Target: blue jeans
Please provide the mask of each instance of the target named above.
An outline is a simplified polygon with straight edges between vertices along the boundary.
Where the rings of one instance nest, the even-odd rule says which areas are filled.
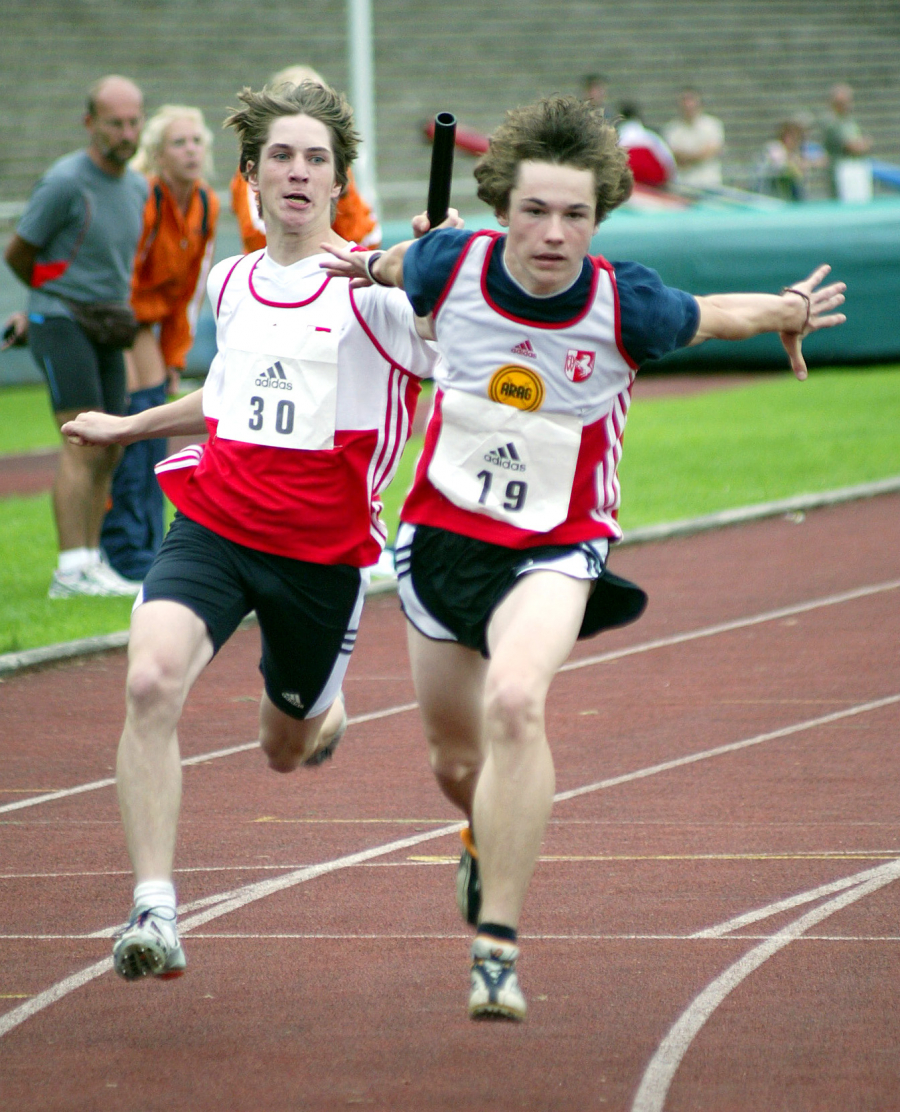
[[[101,535],[101,547],[109,563],[121,575],[130,580],[142,580],[162,542],[164,534],[164,499],[153,469],[167,455],[167,440],[163,438],[136,442],[126,447],[113,477],[112,490],[112,505],[104,520]],[[161,385],[137,391],[130,396],[128,414],[133,415],[166,402],[166,385]]]

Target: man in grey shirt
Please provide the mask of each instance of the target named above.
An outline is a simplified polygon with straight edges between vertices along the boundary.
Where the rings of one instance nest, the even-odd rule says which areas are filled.
[[[125,366],[119,339],[90,335],[76,318],[84,305],[128,306],[134,255],[140,235],[147,192],[146,180],[127,166],[138,145],[143,121],[142,92],[129,79],[113,74],[97,81],[89,92],[84,122],[89,138],[88,147],[57,160],[38,183],[4,255],[9,267],[30,288],[27,315],[17,314],[10,323],[14,334],[27,332],[32,355],[48,382],[54,415],[59,426],[83,411],[93,409],[123,415],[126,405]],[[100,557],[99,538],[119,449],[76,446],[63,439],[52,497],[59,541],[59,562],[50,585],[49,596],[135,594],[139,585],[123,579]]]

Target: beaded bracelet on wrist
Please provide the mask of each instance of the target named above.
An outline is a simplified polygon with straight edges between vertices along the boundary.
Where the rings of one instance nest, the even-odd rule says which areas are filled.
[[[787,293],[792,293],[801,297],[806,302],[806,318],[800,331],[805,330],[809,326],[811,315],[811,299],[805,292],[793,287],[783,287],[780,292],[782,296]]]

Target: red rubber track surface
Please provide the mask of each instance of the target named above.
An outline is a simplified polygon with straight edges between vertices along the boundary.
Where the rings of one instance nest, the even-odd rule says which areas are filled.
[[[455,814],[433,786],[415,710],[406,656],[403,620],[393,595],[370,598],[345,689],[352,723],[331,765],[280,778],[253,748],[186,767],[177,868],[188,973],[178,981],[126,984],[108,970],[73,988],[72,976],[109,961],[110,934],[127,913],[132,885],[112,786],[10,809],[10,805],[111,777],[123,708],[124,653],[112,653],[14,675],[0,684],[4,753],[0,777],[0,1107],[9,1112],[291,1112],[362,1107],[380,1110],[677,1110],[828,1112],[900,1109],[900,886],[898,634],[900,630],[900,496],[883,497],[614,552],[612,568],[644,585],[652,601],[640,623],[579,645],[551,690],[547,716],[560,793],[591,789],[557,801],[523,917],[520,978],[531,1009],[524,1025],[472,1024],[466,1017],[469,934],[454,910]],[[184,716],[180,739],[186,759],[253,741],[259,688],[257,632],[239,632],[198,682]],[[250,887],[292,874],[286,887]],[[365,850],[369,860],[340,861]]]

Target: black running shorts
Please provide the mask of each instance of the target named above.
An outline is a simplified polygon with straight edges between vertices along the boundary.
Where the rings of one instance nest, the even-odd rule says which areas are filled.
[[[589,542],[572,545],[545,545],[519,550],[499,546],[429,526],[403,526],[399,530],[395,552],[401,604],[408,619],[423,635],[439,640],[453,640],[488,657],[487,628],[492,614],[523,574],[537,570],[553,570],[577,578],[594,580],[579,634],[579,640],[637,619],[646,607],[647,596],[638,586],[609,572],[605,566],[607,541]]]
[[[39,317],[33,314],[29,319],[29,346],[35,361],[48,383],[54,412],[100,410],[116,415],[124,415],[126,411],[126,381],[124,357],[121,350],[94,344],[74,321],[67,317]]]
[[[269,699],[289,716],[302,719],[325,712],[338,695],[356,638],[368,576],[357,568],[344,565],[321,565],[254,550],[231,541],[178,513],[142,585],[135,605],[156,600],[173,600],[187,607],[205,622],[216,653],[251,611],[255,611],[259,622],[262,646],[261,669]]]

